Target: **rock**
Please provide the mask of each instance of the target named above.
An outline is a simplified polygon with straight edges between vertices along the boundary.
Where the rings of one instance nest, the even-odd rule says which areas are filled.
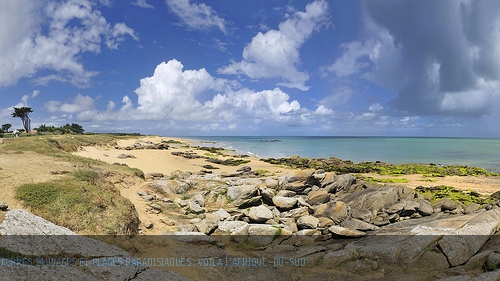
[[[320,205],[316,210],[315,212],[315,216],[325,216],[331,219],[335,222],[341,221],[342,220],[348,217],[348,210],[347,206],[344,202],[340,201],[336,201]]]
[[[404,201],[404,204],[403,209],[399,215],[402,216],[410,216],[415,213],[418,208],[419,210],[420,205],[418,202],[407,200]]]
[[[134,159],[137,158],[133,155],[127,154],[121,154],[117,156],[117,158],[122,159],[126,159],[130,158]]]
[[[309,215],[309,209],[306,207],[299,207],[301,208],[296,208],[283,213],[280,215],[284,218],[292,218],[297,219],[303,216],[305,216]]]
[[[280,218],[279,221],[280,223],[284,223],[289,229],[292,233],[294,233],[298,231],[298,227],[295,221],[295,219],[291,218]]]
[[[219,169],[219,168],[212,165],[203,165],[202,167],[205,169],[210,169],[208,170],[213,169]]]
[[[167,225],[168,226],[174,226],[178,223],[176,221],[168,217],[164,217],[160,219],[160,223],[161,222]]]
[[[260,193],[262,197],[263,202],[267,204],[271,205],[273,204],[272,199],[275,195],[273,190],[269,188],[261,188],[260,191]]]
[[[325,189],[328,193],[335,193],[340,192],[346,190],[352,185],[355,183],[356,179],[355,177],[349,174],[345,174],[341,175],[327,175],[322,182],[321,187]]]
[[[244,166],[236,170],[237,173],[245,173],[250,172],[252,168],[249,166]]]
[[[291,174],[290,174],[286,181],[287,182],[289,183],[298,182],[302,184],[305,184],[306,182],[311,176],[314,172],[313,170],[306,170],[298,169],[300,170],[296,170]]]
[[[251,207],[249,212],[248,215],[251,221],[259,223],[264,222],[273,218],[273,212],[263,205],[261,205],[257,207]]]
[[[442,211],[451,211],[457,209],[459,206],[460,205],[456,202],[448,198],[443,198],[434,205],[434,207],[440,207]]]
[[[312,191],[308,194],[307,201],[309,204],[314,205],[322,204],[327,202],[330,198],[330,194],[324,190],[319,190],[317,191]]]
[[[199,232],[209,235],[218,227],[218,222],[219,224],[220,220],[212,218],[206,218],[199,222],[195,224],[195,225]]]
[[[188,181],[172,180],[158,180],[150,184],[151,189],[152,188],[157,189],[161,192],[166,195],[180,194],[188,192],[194,185],[195,184]]]
[[[391,214],[398,213],[402,211],[405,206],[405,202],[398,202],[385,209],[386,213]]]
[[[239,200],[232,202],[232,205],[239,208],[245,208],[253,206],[257,206],[261,204],[262,202],[262,198],[261,196],[257,196],[249,199],[241,200]]]
[[[213,244],[216,242],[215,238],[209,236],[203,233],[199,232],[181,231],[170,233],[166,233],[172,236],[170,237],[174,240],[181,242],[195,244],[205,244],[205,243],[209,244]]]
[[[147,205],[154,209],[160,211],[162,211],[162,206],[158,204],[152,203],[150,203]]]
[[[334,234],[341,236],[352,237],[361,237],[366,235],[367,234],[361,231],[345,228],[346,227],[336,226],[335,225],[328,228],[328,230]]]
[[[370,210],[362,208],[363,209],[359,209],[355,208],[356,209],[351,209],[351,214],[352,218],[358,219],[362,220],[369,223],[372,217],[372,213]]]
[[[357,219],[352,218],[344,220],[340,224],[341,226],[346,228],[358,230],[363,231],[371,231],[379,229],[380,228],[374,225]]]
[[[289,182],[291,183],[286,183],[284,188],[287,190],[292,191],[296,193],[303,193],[304,191],[308,186],[301,182]]]
[[[296,196],[296,192],[289,190],[280,190],[276,195],[276,196],[285,197],[292,197]]]
[[[243,201],[251,198],[256,196],[258,192],[258,188],[252,185],[243,185],[241,186],[229,186],[227,190],[227,196],[228,196],[234,201],[232,202],[239,201]]]
[[[204,209],[205,204],[205,200],[202,194],[198,193],[195,196],[188,201],[188,204],[191,212],[197,214],[205,212],[205,207]]]
[[[8,207],[8,205],[3,202],[0,201],[0,210],[5,211],[7,211]]]
[[[159,172],[150,172],[152,173],[148,173],[144,176],[148,177],[159,178],[163,178],[164,176],[164,174]]]
[[[227,212],[227,211],[223,209],[219,209],[219,210],[211,214],[213,215],[213,216],[218,218],[218,220],[225,220],[229,218],[230,217],[232,216]]]
[[[324,217],[319,217],[318,220],[319,220],[318,227],[321,228],[327,228],[333,225],[334,225],[333,219],[332,221],[331,219]]]
[[[495,252],[488,255],[487,262],[491,265],[495,265],[497,268],[500,267],[500,253],[497,253]]]
[[[477,252],[481,249],[481,248],[495,232],[499,230],[500,214],[500,210],[491,210],[476,216],[460,228],[456,230],[450,235],[444,236],[438,243],[443,252],[447,257],[449,262],[452,267],[465,263]]]
[[[148,201],[153,201],[155,199],[155,195],[146,195],[141,197],[143,198],[141,199]]]
[[[272,200],[275,206],[279,208],[281,210],[288,210],[293,208],[297,203],[297,198],[292,198],[280,196],[274,196]]]
[[[314,229],[318,227],[319,223],[319,219],[313,216],[309,215],[301,217],[297,220],[297,225],[298,229]]]
[[[420,215],[424,216],[428,216],[432,214],[433,214],[434,211],[431,205],[428,201],[422,200],[419,202],[419,206],[417,210]]]
[[[403,186],[405,187],[396,187],[399,198],[401,201],[406,200],[410,200],[414,198],[414,194],[415,194],[412,188],[407,186]]]
[[[478,210],[479,210],[481,206],[480,205],[476,203],[473,203],[471,204],[465,208],[464,213],[467,214],[473,213]]]
[[[154,226],[153,222],[149,222],[145,224],[145,228],[148,229],[154,228],[152,227]]]
[[[395,188],[391,187],[386,187],[382,188],[369,188],[353,193],[348,194],[340,200],[346,203],[350,204],[351,208],[363,209],[367,209],[373,212],[371,213],[377,212],[388,206],[392,205],[396,203],[398,199],[398,194]]]
[[[145,196],[147,196],[149,194],[144,191],[137,191],[136,194],[142,197]]]
[[[273,226],[264,224],[249,224],[248,231],[249,235],[248,240],[253,243],[260,246],[265,246],[269,244],[275,240],[277,235],[278,237],[284,231],[278,227]]]
[[[249,225],[247,222],[239,221],[222,221],[218,223],[218,228],[220,231],[229,233],[231,235],[245,236],[248,235],[248,231]]]

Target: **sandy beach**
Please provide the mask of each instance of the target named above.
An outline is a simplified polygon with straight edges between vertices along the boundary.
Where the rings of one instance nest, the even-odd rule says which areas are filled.
[[[185,144],[169,144],[169,150],[149,150],[151,149],[129,151],[112,147],[96,147],[92,146],[81,148],[83,149],[73,154],[99,160],[112,164],[115,163],[126,164],[131,167],[140,169],[145,173],[159,172],[168,175],[177,170],[193,172],[198,172],[203,169],[203,166],[209,164],[218,168],[213,172],[234,172],[243,165],[238,166],[229,166],[219,165],[207,162],[205,158],[189,159],[179,156],[172,155],[172,151],[181,152],[194,152],[200,156],[204,156],[208,152],[187,147],[186,144],[193,145],[194,141],[190,140],[176,138],[153,136],[148,136],[135,139],[122,140],[118,142],[118,146],[125,147],[132,145],[137,142],[145,143],[149,141],[157,144],[163,140],[173,140],[181,142]],[[251,161],[244,165],[249,166],[254,170],[266,170],[277,175],[291,170],[261,161],[256,157],[248,157],[244,159]],[[121,154],[127,154],[135,156],[136,158],[121,159],[117,156]],[[232,156],[216,156],[224,161]],[[224,152],[230,155],[231,151]]]
[[[98,147],[92,146],[81,148],[83,149],[73,154],[99,160],[109,163],[115,163],[126,164],[131,167],[140,169],[145,173],[159,172],[168,175],[177,170],[196,173],[203,169],[204,165],[210,164],[218,168],[213,172],[234,172],[243,165],[233,166],[216,165],[208,162],[204,158],[192,159],[187,159],[180,156],[176,156],[172,155],[172,151],[185,152],[194,152],[201,156],[205,155],[206,151],[186,147],[186,144],[190,145],[194,145],[194,140],[154,136],[148,136],[135,139],[122,140],[118,142],[119,147],[124,147],[132,145],[137,142],[149,142],[158,143],[164,140],[177,140],[185,144],[169,144],[170,148],[167,150],[138,150],[128,151],[111,147]],[[430,180],[422,175],[416,174],[414,175],[406,175],[398,177],[409,180],[404,185],[414,188],[420,186],[429,187],[443,185],[452,186],[462,190],[466,190],[471,189],[482,194],[488,195],[500,190],[500,177],[468,176],[457,176],[435,177]],[[254,170],[267,170],[271,174],[280,175],[288,173],[292,171],[290,168],[273,165],[259,160],[259,158],[251,156],[245,159],[251,161],[244,166],[249,166]],[[393,176],[385,176],[374,174],[363,174],[362,176],[377,178],[396,178]],[[133,155],[137,158],[120,159],[116,157],[121,154],[128,154]],[[231,157],[219,157],[224,160]],[[232,151],[226,151],[229,155]]]

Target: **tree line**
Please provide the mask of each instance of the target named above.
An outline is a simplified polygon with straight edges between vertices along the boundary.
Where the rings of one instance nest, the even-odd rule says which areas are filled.
[[[64,134],[83,134],[85,130],[81,125],[74,123],[70,124],[68,123],[63,126],[58,127],[42,125],[34,129],[39,133]],[[12,117],[17,118],[17,117],[21,119],[24,129],[24,131],[28,133],[31,132],[31,120],[29,114],[33,112],[32,108],[28,107],[22,107],[18,108],[14,107],[14,112],[12,113]],[[12,128],[12,124],[6,123],[1,126],[0,130],[0,134],[9,133],[10,128]]]

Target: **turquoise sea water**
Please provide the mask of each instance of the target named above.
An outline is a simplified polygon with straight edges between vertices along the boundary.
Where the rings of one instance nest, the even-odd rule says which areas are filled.
[[[236,150],[240,154],[254,155],[263,158],[271,157],[276,158],[298,155],[309,158],[316,157],[327,158],[333,156],[352,161],[356,163],[364,161],[380,161],[397,164],[408,163],[432,163],[446,165],[461,165],[478,166],[500,172],[500,139],[447,138],[384,137],[256,137],[187,137],[199,141],[197,145],[222,147]],[[270,140],[279,140],[279,142],[270,142]],[[216,143],[205,143],[210,140]]]

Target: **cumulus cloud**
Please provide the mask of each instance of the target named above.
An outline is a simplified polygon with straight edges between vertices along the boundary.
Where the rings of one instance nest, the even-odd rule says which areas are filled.
[[[139,88],[135,91],[138,97],[138,103],[137,110],[140,116],[148,116],[148,118],[167,118],[175,120],[188,120],[195,121],[218,120],[230,121],[242,116],[255,120],[259,119],[288,120],[287,115],[299,109],[301,105],[295,100],[289,102],[290,96],[278,88],[256,92],[249,89],[235,89],[229,80],[213,78],[205,69],[193,70],[183,70],[183,64],[174,59],[166,63],[162,62],[155,70],[153,76],[141,79]],[[214,95],[212,99],[202,102],[200,95],[208,92],[220,92]]]
[[[315,110],[315,114],[320,115],[332,115],[334,113],[332,109],[327,108],[323,105],[321,105]]]
[[[215,27],[219,28],[223,33],[227,35],[227,29],[226,27],[227,23],[225,19],[219,16],[217,12],[210,6],[203,3],[190,3],[190,0],[166,0],[167,4],[173,12],[179,16],[182,22],[182,24],[192,29],[199,30],[206,30]]]
[[[94,99],[88,96],[84,96],[80,94],[78,94],[71,103],[63,103],[59,101],[49,101],[44,104],[45,110],[52,113],[56,112],[71,113],[78,113],[86,111],[94,110]]]
[[[121,109],[117,109],[114,101],[109,101],[105,110],[99,111],[94,108],[93,100],[89,97],[77,96],[73,102],[64,104],[56,101],[46,103],[45,108],[51,112],[75,112],[80,120],[89,121],[124,120],[166,120],[179,126],[177,122],[198,123],[206,129],[234,130],[242,124],[246,126],[268,121],[274,121],[278,124],[293,126],[310,122],[310,111],[301,107],[299,102],[291,99],[289,95],[278,88],[270,90],[256,91],[246,88],[240,88],[238,84],[227,80],[213,77],[205,69],[191,70],[185,70],[181,62],[174,59],[159,64],[151,77],[146,77],[140,80],[140,87],[136,89],[137,99],[136,106],[128,96],[123,97]],[[80,108],[76,108],[76,104],[82,104]],[[326,108],[322,113],[329,113]],[[213,126],[209,124],[220,124]]]
[[[347,43],[342,46],[344,53],[328,68],[340,78],[358,74],[382,86],[397,91],[397,96],[388,104],[399,111],[415,114],[435,115],[446,114],[476,116],[490,113],[499,96],[500,68],[500,5],[495,1],[364,1],[366,16],[366,40]]]
[[[80,87],[88,86],[91,78],[97,74],[97,72],[87,70],[79,60],[79,56],[85,52],[100,53],[102,40],[110,49],[116,49],[127,35],[138,41],[137,33],[123,23],[117,23],[113,26],[95,9],[90,1],[84,0],[79,1],[73,0],[63,2],[51,1],[6,0],[2,2],[2,9],[0,9],[0,65],[0,86],[10,86],[16,84],[19,79],[25,77],[32,77],[42,70],[48,70],[56,72],[34,79],[36,83],[44,85],[53,80],[68,82]],[[41,26],[47,26],[42,30]]]
[[[277,77],[283,80],[279,85],[306,90],[310,88],[304,84],[309,78],[309,74],[299,71],[300,57],[299,51],[304,42],[311,37],[314,32],[327,23],[328,19],[328,6],[326,2],[322,0],[313,2],[307,5],[305,12],[296,12],[279,24],[279,30],[270,30],[264,33],[259,32],[243,50],[243,60],[239,62],[234,61],[229,65],[221,68],[217,71],[222,74],[243,74],[253,78],[268,78]]]

